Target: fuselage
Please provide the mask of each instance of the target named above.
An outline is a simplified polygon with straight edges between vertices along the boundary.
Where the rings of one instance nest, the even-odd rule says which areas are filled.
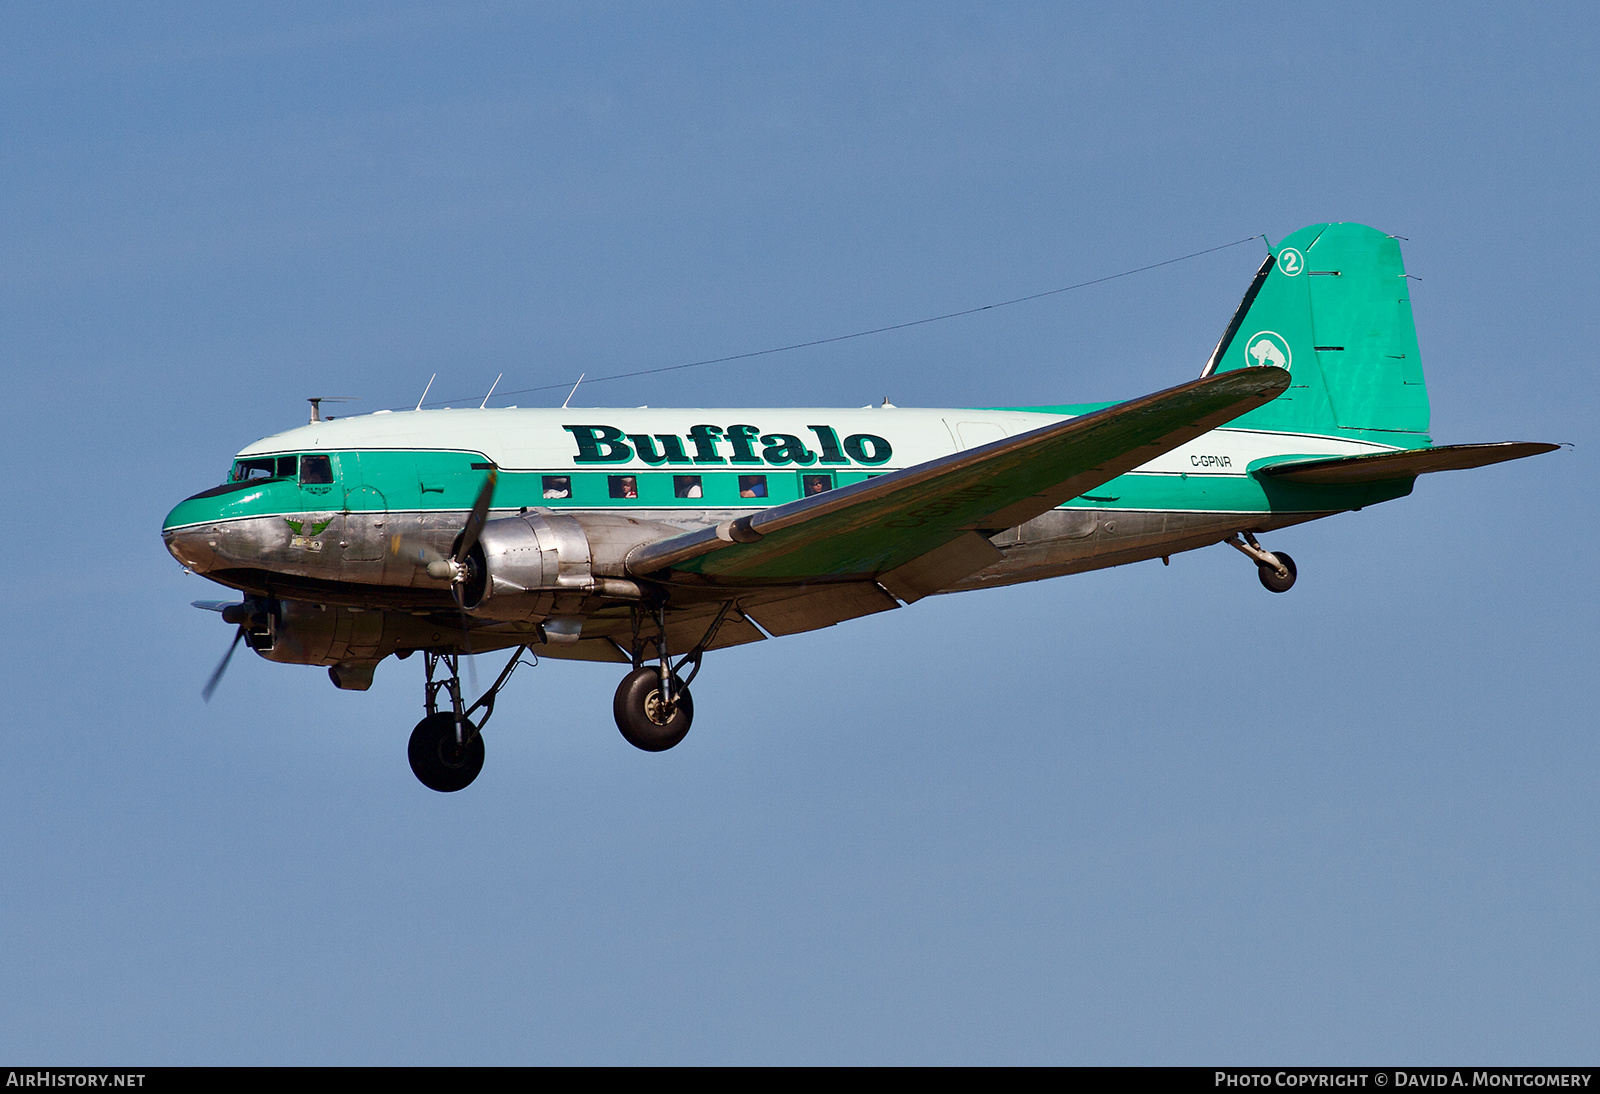
[[[187,568],[245,592],[372,608],[423,609],[449,606],[449,585],[390,549],[398,536],[421,540],[446,554],[490,467],[498,472],[491,517],[522,513],[613,514],[663,531],[695,529],[1022,433],[1114,403],[1007,409],[916,409],[887,406],[856,409],[476,409],[391,412],[316,422],[257,441],[239,452],[224,484],[179,503],[165,519],[166,546]],[[1392,450],[1376,440],[1221,427],[1033,520],[992,537],[1004,558],[944,591],[1008,584],[1162,556],[1217,542],[1234,531],[1263,531],[1404,495],[1411,481],[1332,488],[1273,483],[1251,475],[1252,468],[1285,454],[1343,456]]]

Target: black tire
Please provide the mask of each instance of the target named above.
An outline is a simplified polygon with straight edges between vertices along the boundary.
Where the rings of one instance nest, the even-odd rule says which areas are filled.
[[[614,716],[619,729],[626,740],[639,749],[651,752],[665,751],[677,745],[688,734],[693,718],[693,701],[689,691],[674,677],[674,688],[677,698],[672,716],[664,721],[659,721],[660,689],[659,668],[641,667],[630,672],[619,685],[614,698]]]
[[[1291,556],[1281,551],[1272,552],[1287,572],[1287,577],[1280,577],[1277,572],[1270,567],[1264,565],[1259,567],[1258,574],[1261,584],[1270,591],[1276,593],[1286,592],[1294,585],[1297,575],[1296,566]]]
[[[408,756],[411,768],[419,781],[432,790],[446,793],[458,791],[471,784],[482,769],[485,753],[482,737],[470,721],[463,724],[470,739],[463,750],[456,747],[455,721],[452,713],[441,712],[426,717],[415,727],[409,741]]]

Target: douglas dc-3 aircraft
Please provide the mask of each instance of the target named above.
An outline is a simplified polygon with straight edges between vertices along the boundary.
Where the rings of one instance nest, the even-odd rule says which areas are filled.
[[[856,409],[444,409],[321,420],[257,441],[238,454],[227,482],[177,504],[164,522],[165,545],[184,567],[246,594],[240,603],[201,602],[238,628],[207,695],[241,639],[267,660],[326,666],[336,687],[364,691],[382,659],[423,654],[426,715],[410,735],[409,760],[419,780],[438,792],[467,787],[483,765],[482,727],[525,648],[550,657],[615,662],[628,668],[613,702],[622,736],[642,750],[664,751],[685,738],[694,713],[689,687],[707,651],[825,627],[940,594],[1037,580],[1227,543],[1250,559],[1266,589],[1284,593],[1297,578],[1291,557],[1262,547],[1256,535],[1408,495],[1418,474],[1522,458],[1558,447],[1540,442],[1435,446],[1400,248],[1393,237],[1359,224],[1333,223],[1301,228],[1270,251],[1198,379],[1129,402],[978,410]],[[481,699],[464,703],[458,656],[515,648],[509,663]]]

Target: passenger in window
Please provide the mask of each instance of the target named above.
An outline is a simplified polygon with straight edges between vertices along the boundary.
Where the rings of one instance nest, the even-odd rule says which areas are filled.
[[[832,489],[832,476],[825,474],[802,476],[803,488],[803,494],[808,497]]]
[[[697,475],[676,475],[674,479],[674,489],[675,497],[682,499],[699,499],[703,497],[702,477]]]
[[[300,460],[300,484],[331,484],[333,480],[330,457],[325,455],[307,455]]]
[[[543,499],[566,499],[571,497],[571,481],[570,476],[544,476],[542,480],[543,494]]]
[[[757,476],[739,476],[739,482],[740,498],[764,498],[768,496],[766,475]]]
[[[616,475],[609,477],[610,497],[621,499],[637,499],[637,477],[630,475]]]

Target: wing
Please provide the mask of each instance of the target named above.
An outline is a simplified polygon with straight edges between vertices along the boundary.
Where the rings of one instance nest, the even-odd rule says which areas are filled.
[[[1411,478],[1423,473],[1474,468],[1556,450],[1560,445],[1538,442],[1503,442],[1499,443],[1454,445],[1348,457],[1295,458],[1256,469],[1255,473],[1292,482],[1331,485],[1357,484]]]
[[[771,588],[823,581],[853,584],[853,592],[834,594],[858,602],[876,592],[885,603],[868,611],[895,606],[872,582],[909,601],[925,595],[1000,558],[988,535],[1018,525],[1272,400],[1288,386],[1289,372],[1270,366],[1226,372],[1022,434],[729,521],[720,526],[639,546],[626,559],[630,573],[683,583]]]

